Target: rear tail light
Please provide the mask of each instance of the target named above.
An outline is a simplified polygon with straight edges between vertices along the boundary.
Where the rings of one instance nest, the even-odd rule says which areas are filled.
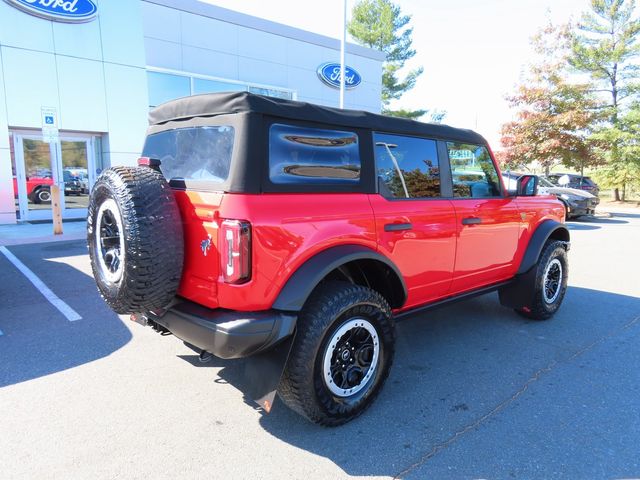
[[[225,282],[236,284],[243,283],[249,280],[251,275],[251,228],[249,222],[227,219],[222,222],[219,235],[221,271]]]

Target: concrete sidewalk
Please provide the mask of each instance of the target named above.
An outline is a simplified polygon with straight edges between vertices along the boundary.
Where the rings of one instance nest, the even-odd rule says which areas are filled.
[[[63,235],[53,235],[53,225],[51,222],[37,223],[25,223],[9,225],[0,225],[0,246],[20,245],[27,244],[74,240],[86,238],[86,221],[65,221],[63,224]]]

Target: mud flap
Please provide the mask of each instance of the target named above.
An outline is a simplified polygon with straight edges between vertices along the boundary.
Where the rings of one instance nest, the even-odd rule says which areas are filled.
[[[268,413],[272,408],[278,386],[292,347],[295,336],[295,333],[279,343],[274,347],[264,352],[253,355],[242,360],[244,364],[243,373],[243,384],[245,387],[244,395],[254,401]]]
[[[499,297],[500,303],[504,306],[516,309],[530,308],[534,299],[537,269],[535,265],[524,273],[519,275],[508,285],[499,289]]]

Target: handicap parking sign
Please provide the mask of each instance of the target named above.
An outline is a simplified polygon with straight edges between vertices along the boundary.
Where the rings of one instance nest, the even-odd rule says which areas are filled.
[[[58,141],[58,137],[57,112],[56,108],[52,107],[45,107],[41,107],[42,129],[43,141],[47,143],[53,143]]]

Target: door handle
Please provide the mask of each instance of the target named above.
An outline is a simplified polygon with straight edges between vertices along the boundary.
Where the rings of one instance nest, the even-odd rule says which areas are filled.
[[[387,232],[403,231],[410,230],[413,228],[411,223],[391,223],[389,224],[385,224],[384,227],[384,231]]]
[[[482,222],[481,218],[475,217],[468,217],[462,219],[462,224],[465,225],[472,225],[481,224]]]

